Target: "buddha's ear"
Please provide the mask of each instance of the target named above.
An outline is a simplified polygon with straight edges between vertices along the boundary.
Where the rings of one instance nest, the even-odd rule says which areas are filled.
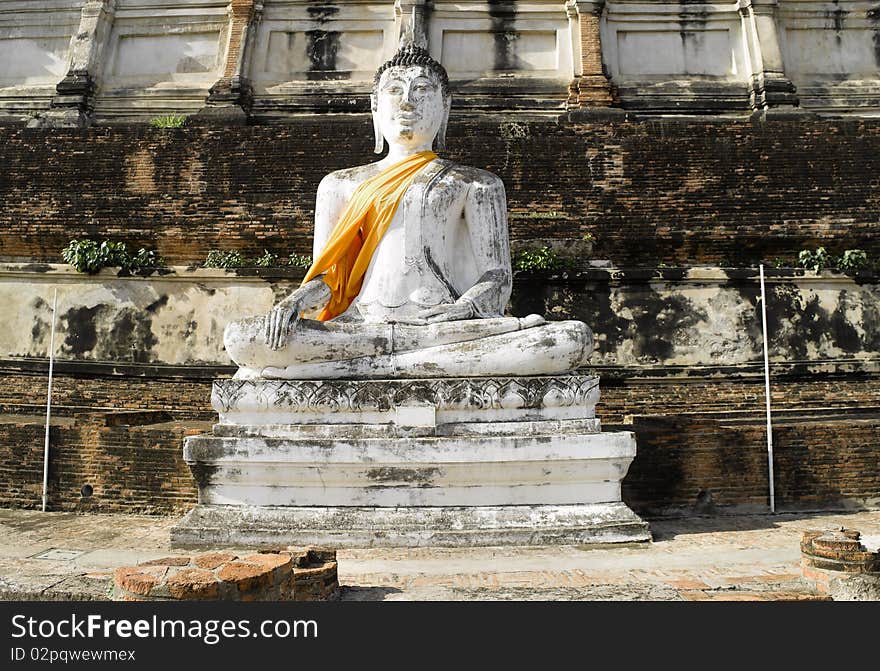
[[[434,149],[437,151],[444,151],[446,148],[446,135],[451,104],[451,94],[444,97],[444,111],[442,121],[434,143]]]
[[[371,107],[374,135],[374,154],[382,154],[384,150],[384,137],[382,134],[379,122],[377,110],[378,104],[376,94],[371,94]]]

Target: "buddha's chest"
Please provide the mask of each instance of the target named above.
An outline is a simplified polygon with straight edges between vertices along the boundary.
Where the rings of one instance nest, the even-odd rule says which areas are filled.
[[[466,226],[464,212],[467,189],[453,183],[445,183],[441,175],[435,180],[420,180],[412,185],[403,198],[389,226],[375,250],[358,299],[362,303],[376,303],[387,306],[402,306],[408,304],[420,306],[434,305],[456,299],[459,293],[456,278],[451,277],[452,258],[461,242]]]

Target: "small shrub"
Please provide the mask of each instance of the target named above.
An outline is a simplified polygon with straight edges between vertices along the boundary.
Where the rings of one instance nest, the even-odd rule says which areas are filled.
[[[225,251],[213,249],[215,250],[210,250],[202,267],[213,268],[231,269],[244,267],[247,265],[246,260],[239,250],[229,250]]]
[[[844,272],[854,272],[868,265],[868,259],[867,254],[864,250],[858,249],[850,249],[844,251],[842,255],[837,262],[837,267]]]
[[[255,267],[277,267],[279,264],[279,257],[271,252],[264,250],[263,255],[248,260],[248,265]]]
[[[124,268],[128,270],[138,270],[148,268],[160,268],[166,265],[165,260],[154,250],[148,250],[144,248],[139,248],[135,255],[131,257],[128,263]]]
[[[251,267],[280,268],[286,266],[307,269],[312,266],[312,257],[291,253],[287,259],[282,258],[268,251],[257,257],[246,257],[238,250],[215,250],[210,250],[202,267],[211,268],[234,269]]]
[[[141,248],[132,256],[128,251],[125,243],[105,240],[100,243],[94,240],[86,239],[73,239],[61,252],[62,259],[78,271],[93,274],[106,267],[118,267],[125,271],[134,271],[147,268],[163,267],[166,263],[155,251]]]
[[[301,255],[294,252],[289,255],[288,262],[288,266],[305,269],[309,269],[313,262],[312,257],[305,255]]]
[[[562,258],[547,246],[536,249],[528,249],[522,250],[515,255],[513,261],[513,269],[517,271],[530,272],[559,270],[569,268],[572,266],[571,260]]]
[[[798,256],[798,263],[802,268],[809,269],[819,272],[823,269],[834,265],[834,258],[828,253],[824,247],[819,247],[815,250],[802,250]]]
[[[168,114],[155,117],[150,120],[150,125],[156,128],[181,128],[184,124],[186,120],[186,117],[182,115]]]

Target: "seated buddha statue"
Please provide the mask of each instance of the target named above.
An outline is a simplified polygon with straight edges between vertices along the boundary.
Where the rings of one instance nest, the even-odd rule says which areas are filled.
[[[424,48],[411,44],[403,46],[375,75],[371,103],[377,153],[381,154],[387,141],[388,153],[380,161],[330,173],[319,184],[315,211],[314,261],[302,285],[274,307],[269,314],[230,323],[223,337],[228,354],[240,368],[236,377],[296,379],[497,376],[540,375],[571,371],[584,363],[592,350],[592,332],[579,321],[547,322],[537,314],[521,318],[503,316],[513,285],[503,181],[491,173],[438,157],[443,148],[451,101],[447,72]]]

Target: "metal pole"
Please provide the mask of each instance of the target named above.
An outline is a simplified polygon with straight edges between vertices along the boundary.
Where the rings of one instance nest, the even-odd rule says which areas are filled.
[[[52,388],[54,356],[54,343],[56,322],[57,302],[57,286],[54,291],[52,315],[52,321],[49,354],[49,367],[45,432],[44,453],[43,485],[42,496],[42,511],[46,513],[49,464],[49,450],[50,428]]]
[[[769,363],[765,283],[764,276],[764,265],[759,264],[762,314],[763,342],[764,367],[766,409],[766,423],[769,481],[769,496],[771,513],[775,513],[774,468],[772,429],[771,404]]]

